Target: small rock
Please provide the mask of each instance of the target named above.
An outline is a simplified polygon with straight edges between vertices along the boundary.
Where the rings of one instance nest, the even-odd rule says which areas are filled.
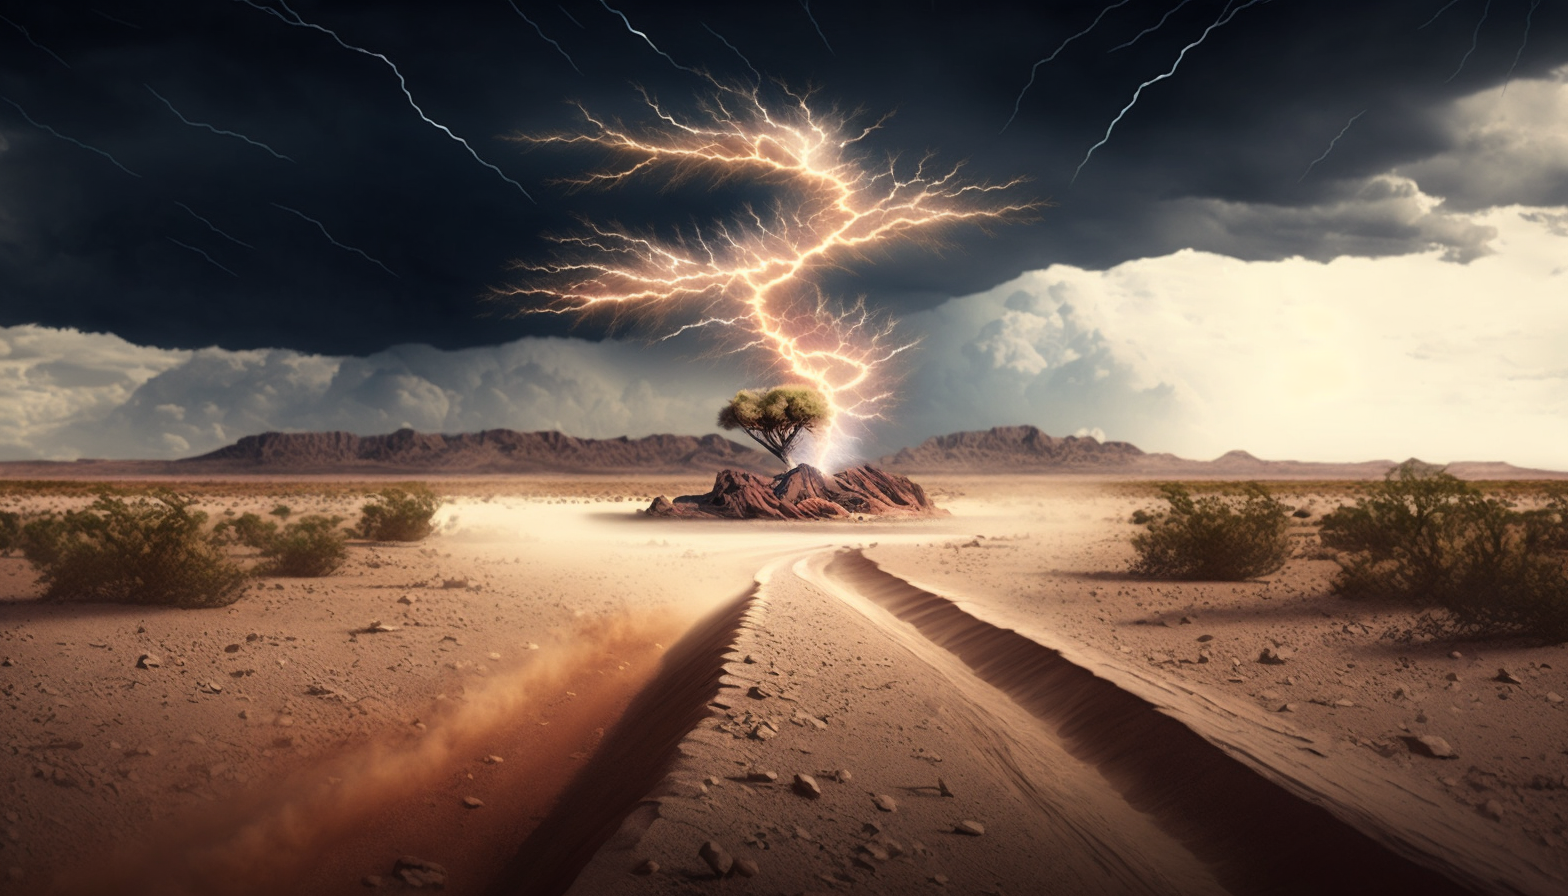
[[[1450,759],[1457,758],[1457,754],[1444,738],[1429,734],[1415,737],[1408,737],[1402,738],[1414,753],[1438,759]]]
[[[395,866],[397,876],[410,888],[423,888],[427,886],[433,889],[444,889],[447,875],[446,869],[441,865],[411,856],[403,856],[398,859]]]
[[[1276,665],[1283,664],[1294,655],[1294,651],[1287,647],[1270,647],[1262,649],[1256,661],[1265,664]]]
[[[949,879],[946,875],[938,873],[933,875],[929,878],[930,881],[940,886],[944,886],[948,883]]]
[[[633,873],[640,875],[651,875],[656,873],[660,870],[660,866],[658,862],[652,859],[646,859],[633,869]]]
[[[1199,635],[1196,640],[1200,643],[1206,643],[1213,640],[1214,636],[1210,634]]]
[[[472,796],[467,796],[463,798],[462,802],[465,807],[469,809],[475,809],[485,806],[484,802],[479,798]]]
[[[938,789],[941,796],[951,798],[956,796],[950,789],[944,779],[939,777],[937,780],[938,782]]]
[[[1333,701],[1333,706],[1345,708],[1356,706],[1353,702],[1345,698],[1341,698]]]
[[[971,820],[961,820],[954,828],[954,832],[971,836],[982,836],[985,832],[985,828],[981,823]]]
[[[137,668],[147,669],[151,669],[160,667],[162,663],[161,659],[156,656],[149,653],[144,653],[139,656],[136,664]]]
[[[405,605],[411,605],[415,602],[413,597],[406,594],[398,598],[397,603]]]
[[[1449,658],[1457,660],[1462,658],[1462,652],[1455,650],[1450,653]]]
[[[1501,821],[1505,810],[1499,801],[1493,799],[1485,802],[1480,808],[1482,814],[1495,821]]]
[[[1192,624],[1196,621],[1196,617],[1189,615],[1185,615],[1180,618],[1180,624],[1186,625],[1187,624]]]
[[[362,886],[369,888],[379,888],[382,883],[382,878],[378,875],[366,875],[361,880]]]
[[[747,774],[746,780],[750,782],[765,783],[775,783],[779,776],[775,771],[753,771]]]
[[[1287,712],[1294,713],[1297,709],[1297,705],[1293,703],[1284,703],[1277,708],[1276,712],[1284,713]]]
[[[501,756],[495,755],[488,755],[483,761],[487,764],[500,764],[504,762],[504,760]]]
[[[812,799],[820,798],[822,792],[820,787],[812,776],[804,774],[795,774],[793,781],[792,788],[798,794],[804,797]]]
[[[747,690],[747,695],[754,699],[767,699],[770,695],[766,690],[759,685],[753,685]]]
[[[1548,692],[1545,698],[1549,703],[1560,704],[1564,702],[1564,698],[1555,692]]]
[[[832,775],[835,780],[841,784],[849,783],[853,778],[852,773],[846,769],[837,769]]]
[[[1452,682],[1457,682],[1461,680],[1461,678],[1457,672],[1448,672],[1445,677],[1446,680]]]
[[[368,626],[361,630],[362,633],[385,633],[398,631],[400,627],[395,625],[388,625],[378,620],[370,623]]]
[[[719,879],[730,875],[734,865],[734,859],[717,842],[709,840],[703,843],[699,850],[699,855]]]
[[[754,861],[748,858],[737,858],[734,862],[734,869],[735,873],[743,877],[750,878],[756,876],[760,870],[758,864]]]
[[[890,813],[897,811],[897,804],[892,796],[885,794],[878,794],[873,797],[874,804],[879,810]]]
[[[1499,668],[1498,672],[1494,679],[1496,681],[1508,684],[1517,685],[1521,685],[1524,683],[1505,668]]]

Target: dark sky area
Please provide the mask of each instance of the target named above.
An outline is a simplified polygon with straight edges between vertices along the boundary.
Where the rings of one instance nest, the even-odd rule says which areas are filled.
[[[526,148],[505,137],[572,128],[578,102],[602,114],[643,119],[634,83],[679,106],[704,92],[704,82],[663,57],[599,1],[432,3],[292,0],[288,13],[278,0],[0,2],[0,326],[27,323],[112,332],[138,344],[177,348],[279,348],[358,355],[406,342],[453,349],[546,334],[598,335],[597,327],[554,316],[514,317],[482,296],[508,279],[508,261],[544,257],[547,233],[567,231],[581,215],[658,229],[729,216],[750,194],[744,184],[574,193],[555,182],[601,162],[590,154]],[[942,252],[907,246],[833,272],[827,288],[898,313],[919,310],[1056,262],[1099,268],[1188,246],[1250,259],[1394,254],[1427,249],[1435,239],[1463,258],[1466,235],[1433,236],[1375,217],[1304,228],[1293,212],[1366,187],[1365,178],[1447,149],[1436,111],[1455,97],[1549,71],[1568,62],[1568,15],[1559,4],[1515,0],[1231,1],[1234,18],[1188,52],[1175,76],[1149,85],[1073,182],[1074,171],[1142,83],[1160,75],[1227,10],[1223,0],[1018,4],[844,0],[806,8],[797,1],[674,3],[622,0],[612,4],[678,64],[737,80],[751,73],[717,31],[766,76],[816,90],[819,104],[896,115],[865,143],[868,154],[936,152],[983,178],[1029,177],[1025,193],[1052,203],[1031,223],[949,234]],[[261,9],[269,5],[391,60],[425,115],[462,137],[491,169],[415,112],[389,65]],[[1505,203],[1564,204],[1563,195],[1513,196],[1469,181],[1442,194],[1456,208]],[[1182,199],[1244,202],[1252,211],[1229,227],[1184,220]],[[1098,25],[1044,64],[1005,131],[1031,67],[1103,15]],[[1358,112],[1331,154],[1311,166]]]

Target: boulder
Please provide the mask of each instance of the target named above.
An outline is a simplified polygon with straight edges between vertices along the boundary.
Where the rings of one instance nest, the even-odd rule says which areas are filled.
[[[803,464],[770,479],[744,470],[725,469],[716,475],[713,488],[706,494],[682,496],[671,501],[661,495],[646,509],[649,516],[708,517],[777,520],[841,519],[854,515],[901,516],[943,516],[947,512],[936,507],[918,483],[865,464],[828,477],[812,466]]]

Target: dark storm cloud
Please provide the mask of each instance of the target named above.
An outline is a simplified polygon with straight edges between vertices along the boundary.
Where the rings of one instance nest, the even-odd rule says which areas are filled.
[[[690,98],[702,82],[672,66],[599,2],[436,5],[410,2],[295,2],[299,15],[396,64],[418,106],[503,172],[499,177],[414,111],[388,66],[235,0],[131,1],[0,5],[25,32],[0,28],[0,93],[58,131],[111,154],[140,178],[34,127],[0,104],[0,325],[32,322],[116,333],[140,345],[282,347],[310,352],[363,354],[408,341],[453,348],[568,332],[574,322],[553,316],[514,318],[478,297],[505,278],[509,259],[544,257],[543,232],[569,230],[578,214],[659,228],[725,217],[760,192],[739,184],[575,194],[551,183],[600,162],[594,157],[521,148],[498,137],[571,127],[574,99],[602,113],[640,119],[633,81],[676,103]],[[1568,14],[1543,4],[1521,54],[1528,0],[1496,0],[1483,24],[1484,0],[1461,0],[1422,30],[1441,3],[1278,0],[1246,8],[1187,55],[1176,75],[1148,88],[1072,184],[1072,173],[1140,84],[1163,72],[1226,8],[1221,1],[1041,4],[845,2],[802,11],[800,4],[669,3],[623,0],[612,5],[678,64],[751,81],[751,70],[818,88],[820,103],[898,114],[865,145],[869,153],[937,151],[983,177],[1030,176],[1026,191],[1054,203],[1032,224],[944,235],[944,247],[896,247],[827,277],[829,290],[912,312],[1056,262],[1094,268],[1189,247],[1258,258],[1399,254],[1438,246],[1458,262],[1483,255],[1488,234],[1440,211],[1423,210],[1382,175],[1400,170],[1460,211],[1563,193],[1483,165],[1496,151],[1456,124],[1455,101],[1513,78],[1511,90],[1568,62]],[[332,236],[397,270],[397,281],[274,208],[299,208],[330,224]],[[1001,132],[1034,63],[1062,48],[1042,66],[1005,135]],[[1367,110],[1327,156],[1312,164],[1358,111]],[[215,131],[240,133],[294,162]],[[538,202],[527,200],[501,176],[520,182]],[[1167,16],[1164,26],[1111,53]],[[66,69],[29,40],[70,61]],[[1544,156],[1538,170],[1562,179]]]

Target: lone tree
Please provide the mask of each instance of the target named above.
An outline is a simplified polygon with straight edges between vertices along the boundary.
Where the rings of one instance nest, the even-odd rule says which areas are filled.
[[[788,467],[794,467],[789,455],[798,438],[807,431],[814,431],[828,420],[829,408],[826,399],[817,391],[803,386],[782,386],[766,390],[742,390],[719,412],[717,424],[726,430],[742,429]]]

